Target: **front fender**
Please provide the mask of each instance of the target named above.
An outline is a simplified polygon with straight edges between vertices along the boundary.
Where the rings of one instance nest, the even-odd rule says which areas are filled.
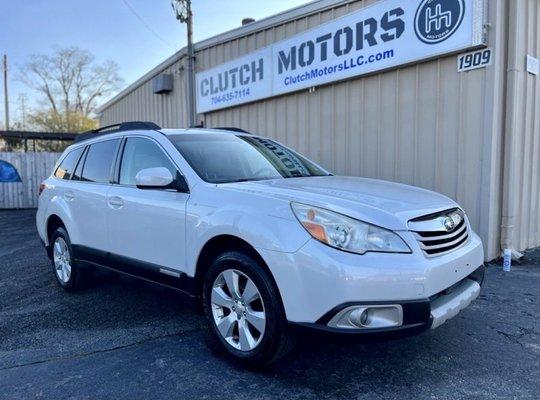
[[[303,229],[296,219],[284,218],[279,210],[272,215],[268,215],[253,208],[236,209],[235,207],[225,207],[217,209],[209,206],[196,205],[190,208],[187,214],[186,228],[187,232],[187,273],[194,277],[197,261],[200,253],[205,244],[211,239],[221,235],[229,235],[237,237],[245,241],[257,249],[268,250],[289,253],[293,253],[299,250],[310,238],[309,234]]]

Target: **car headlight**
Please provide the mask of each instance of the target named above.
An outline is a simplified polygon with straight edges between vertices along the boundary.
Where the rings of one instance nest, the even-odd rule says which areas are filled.
[[[359,254],[364,254],[368,252],[407,253],[411,253],[410,249],[400,236],[389,230],[372,225],[346,216],[338,213],[315,207],[297,203],[291,203],[292,209],[298,220],[311,236],[321,242],[330,246],[341,250]]]

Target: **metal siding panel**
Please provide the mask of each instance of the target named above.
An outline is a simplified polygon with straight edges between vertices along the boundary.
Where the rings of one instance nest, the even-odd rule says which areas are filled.
[[[361,80],[355,80],[349,86],[349,90],[348,115],[347,121],[348,125],[348,145],[347,154],[348,165],[345,174],[350,175],[357,176],[361,174],[361,167],[360,158],[362,142],[362,136],[364,116],[364,82]]]
[[[486,69],[458,75],[456,68],[456,57],[452,56],[379,74],[318,88],[312,93],[304,91],[233,108],[217,111],[201,116],[208,127],[237,125],[284,142],[336,173],[357,175],[394,180],[439,191],[461,202],[477,230],[481,224],[489,225],[482,233],[483,240],[490,240],[491,247],[498,236],[500,187],[497,173],[492,173],[493,168],[501,169],[500,155],[497,151],[501,145],[502,129],[480,117],[490,110],[495,110],[494,99],[487,100],[482,94],[487,92],[495,85],[486,78]],[[354,10],[374,4],[377,0],[359,1],[307,16],[237,39],[198,51],[199,70],[209,68],[313,27]],[[106,120],[110,110],[118,110],[118,116],[137,114],[151,120],[155,118],[166,119],[168,124],[174,113],[166,117],[160,116],[152,103],[153,94],[144,90],[142,86],[122,100],[122,104],[130,104],[131,98],[136,98],[139,109],[136,113],[113,106],[105,111],[101,121]],[[187,113],[184,94],[185,72],[175,72],[175,92],[164,103],[180,114],[175,120],[185,121]],[[530,182],[530,208],[539,208],[538,199],[539,186],[533,177],[538,177],[538,164],[535,173],[523,181]],[[485,137],[494,135],[489,167],[482,166],[485,145],[492,145]],[[491,18],[501,18],[493,12],[503,8],[503,0],[489,2]],[[482,198],[489,198],[489,212],[482,214]],[[540,147],[537,127],[535,135],[529,139],[530,144]],[[538,235],[538,217],[534,226],[527,227],[528,237],[533,230]],[[181,63],[177,62],[170,68],[179,71]],[[528,2],[530,7],[539,7],[533,2]],[[538,115],[533,123],[538,127]]]
[[[363,122],[362,135],[363,139],[362,147],[361,174],[367,177],[374,178],[378,178],[378,140],[380,109],[379,97],[381,95],[379,88],[379,76],[373,76],[365,78],[364,95],[364,105],[366,117]]]
[[[49,176],[60,153],[36,153],[32,152],[24,153],[0,152],[0,159],[12,164],[17,170],[21,178],[22,182],[18,183],[0,183],[0,209],[36,208],[38,204],[38,194],[37,192],[39,184]]]
[[[419,80],[418,85],[419,95],[418,107],[419,117],[417,123],[417,130],[416,171],[414,183],[417,185],[428,188],[433,188],[435,180],[434,174],[436,166],[436,147],[435,140],[437,133],[436,128],[436,121],[438,114],[437,104],[438,102],[437,90],[438,84],[438,63],[435,61],[419,65]]]
[[[379,110],[380,110],[378,135],[379,139],[379,177],[386,180],[396,180],[395,170],[396,136],[397,126],[396,122],[397,110],[397,72],[394,71],[380,76],[379,84],[380,86],[380,92],[384,94],[379,100]]]
[[[438,141],[437,156],[438,166],[435,186],[437,190],[453,198],[457,196],[458,177],[456,171],[458,170],[459,156],[459,127],[456,121],[459,121],[461,108],[460,105],[460,76],[454,73],[456,66],[453,59],[442,60],[440,64],[439,81],[438,133]]]
[[[416,146],[415,135],[416,131],[418,103],[418,68],[413,67],[399,71],[398,89],[398,121],[399,131],[398,135],[397,164],[396,180],[408,184],[414,184],[414,178]]]
[[[511,4],[509,43],[509,55],[508,70],[512,72],[512,83],[509,99],[508,116],[506,130],[513,135],[513,152],[505,159],[505,163],[513,163],[515,170],[513,175],[505,174],[505,186],[515,185],[514,190],[508,189],[505,193],[514,198],[515,202],[512,206],[509,198],[505,197],[506,204],[510,209],[508,213],[511,219],[506,223],[514,225],[512,233],[512,242],[515,249],[521,251],[527,248],[540,246],[540,222],[538,205],[540,194],[539,186],[540,174],[539,165],[540,149],[539,143],[540,139],[540,103],[538,98],[540,90],[540,77],[528,73],[525,69],[525,55],[540,57],[539,32],[540,8],[537,1],[526,0]]]
[[[460,97],[464,100],[462,104],[462,127],[459,138],[460,142],[459,148],[460,152],[459,162],[460,168],[458,177],[461,189],[457,198],[466,210],[473,226],[478,227],[480,224],[480,201],[481,173],[482,169],[481,160],[483,121],[483,119],[478,116],[482,115],[484,98],[480,94],[484,93],[484,79],[485,71],[481,70],[476,70],[465,75],[462,90]]]
[[[321,96],[322,96],[321,91],[317,90],[315,92],[309,95],[307,100],[308,104],[308,114],[309,118],[308,123],[308,136],[307,142],[308,150],[307,155],[318,163],[322,163],[322,154],[323,150],[322,145],[322,138],[320,120],[322,103]]]

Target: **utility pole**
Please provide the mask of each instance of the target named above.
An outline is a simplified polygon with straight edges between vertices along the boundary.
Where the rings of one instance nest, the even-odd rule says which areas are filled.
[[[25,94],[23,93],[24,94],[20,94],[18,98],[20,105],[21,119],[22,117],[21,124],[21,130],[27,130],[26,127],[26,102],[27,98]],[[26,153],[28,150],[28,139],[24,138],[24,147]],[[34,142],[34,148],[35,146],[35,139]]]
[[[8,55],[4,54],[3,59],[3,67],[4,89],[4,100],[5,122],[5,130],[8,131],[10,126],[9,119],[9,110],[8,87],[8,67],[7,56]]]
[[[194,63],[195,59],[194,55],[193,38],[193,16],[191,8],[191,0],[172,0],[172,7],[176,15],[176,18],[182,23],[186,23],[187,27],[187,92],[188,118],[189,126],[194,128],[195,124],[196,115],[195,104],[195,72]]]

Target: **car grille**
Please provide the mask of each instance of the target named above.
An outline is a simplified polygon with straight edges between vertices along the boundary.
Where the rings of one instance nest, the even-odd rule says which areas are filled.
[[[457,249],[467,243],[469,239],[469,231],[467,222],[464,213],[457,209],[447,211],[418,218],[409,222],[409,228],[413,233],[425,254],[430,257],[442,255]]]

